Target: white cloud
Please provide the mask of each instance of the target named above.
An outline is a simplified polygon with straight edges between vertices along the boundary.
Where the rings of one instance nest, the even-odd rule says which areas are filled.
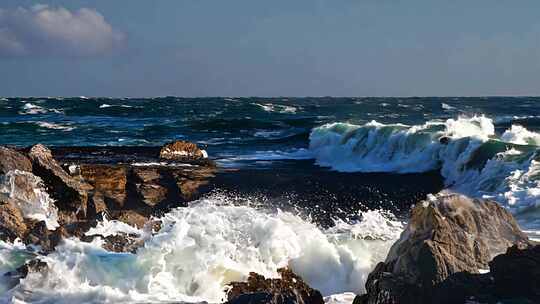
[[[0,9],[0,55],[49,55],[92,56],[107,53],[122,45],[125,39],[124,34],[114,29],[98,11],[92,9],[84,8],[74,11],[61,7],[52,7],[45,5],[36,5],[30,8],[19,8],[8,10]]]

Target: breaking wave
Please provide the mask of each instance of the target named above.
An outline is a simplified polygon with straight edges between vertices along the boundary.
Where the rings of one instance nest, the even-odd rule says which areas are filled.
[[[495,127],[492,120],[483,116],[461,117],[444,121],[430,121],[421,125],[384,124],[373,121],[363,125],[357,125],[345,123],[330,123],[314,129],[310,136],[310,150],[319,165],[346,172],[386,172],[403,173],[439,170],[444,178],[447,187],[475,197],[493,198],[505,205],[521,219],[527,218],[525,226],[540,227],[540,221],[528,213],[537,214],[540,204],[540,159],[539,155],[540,134],[530,131],[519,125],[513,125],[499,136],[495,132]]]
[[[103,249],[101,241],[96,239],[91,243],[82,242],[77,239],[66,239],[53,253],[39,258],[48,264],[49,270],[43,273],[31,273],[14,286],[2,286],[6,292],[0,301],[16,299],[26,302],[55,303],[72,302],[153,302],[157,301],[220,302],[225,298],[226,285],[232,281],[244,280],[251,270],[269,277],[278,277],[277,268],[289,266],[312,286],[327,296],[350,292],[362,292],[368,275],[376,263],[383,260],[391,245],[399,236],[404,225],[383,212],[371,211],[359,215],[359,221],[350,223],[340,222],[330,229],[323,229],[295,214],[278,210],[272,211],[254,207],[258,203],[247,201],[245,205],[232,205],[226,196],[218,196],[193,202],[188,208],[175,209],[161,217],[162,228],[154,235],[143,229],[127,228],[115,221],[103,221],[91,233],[113,234],[122,231],[138,234],[144,241],[144,246],[135,253],[112,253]],[[26,251],[15,244],[0,243],[0,270],[6,272],[18,266],[6,261],[18,261],[22,264],[27,257]],[[333,301],[345,295],[332,297]]]

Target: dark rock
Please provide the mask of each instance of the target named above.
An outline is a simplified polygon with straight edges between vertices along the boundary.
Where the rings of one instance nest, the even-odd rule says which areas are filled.
[[[48,189],[49,194],[56,200],[56,205],[60,211],[65,213],[64,216],[66,221],[72,220],[72,215],[78,218],[85,218],[86,214],[88,197],[85,189],[87,187],[69,175],[53,157],[50,150],[41,144],[33,146],[30,150],[29,155],[33,165],[33,173],[42,178]]]
[[[61,226],[54,230],[48,230],[46,225],[44,221],[26,220],[28,229],[27,228],[26,234],[23,239],[24,243],[27,244],[39,245],[41,247],[41,251],[47,253],[52,252],[54,249],[60,242],[64,238],[70,236],[65,228]]]
[[[163,146],[159,155],[161,159],[172,160],[186,161],[187,160],[196,160],[203,159],[207,157],[206,152],[203,152],[203,150],[199,149],[197,145],[193,143],[185,141],[176,141]]]
[[[82,241],[91,242],[94,238],[99,238],[103,240],[103,244],[102,247],[107,250],[113,252],[128,252],[135,253],[137,249],[144,245],[144,241],[140,239],[138,235],[122,233],[117,233],[119,234],[104,236],[100,235],[82,236],[81,239]]]
[[[478,274],[480,270],[489,268],[488,262],[495,256],[501,253],[514,244],[526,244],[529,240],[520,230],[515,220],[509,212],[495,202],[486,200],[473,200],[464,196],[447,192],[443,192],[428,200],[419,203],[413,208],[411,218],[401,237],[392,247],[385,262],[379,264],[369,276],[366,285],[367,295],[358,297],[357,303],[418,303],[430,303],[437,285],[442,283],[451,275],[462,272]]]
[[[32,165],[29,159],[23,154],[13,149],[1,146],[0,147],[0,175],[8,172],[12,170],[18,170],[30,172],[32,171]]]
[[[23,265],[17,268],[16,270],[10,271],[4,274],[3,275],[4,282],[11,286],[14,286],[18,284],[20,280],[26,278],[29,273],[43,272],[48,269],[47,263],[39,259],[34,259],[27,262]]]
[[[495,282],[495,293],[502,298],[515,298],[522,297],[526,298],[534,303],[540,303],[540,245],[532,246],[523,247],[525,246],[513,246],[508,248],[507,252],[494,258],[490,263],[491,275]]]
[[[256,273],[250,273],[247,282],[234,282],[230,284],[231,288],[227,295],[228,299],[227,303],[234,304],[264,304],[268,303],[277,304],[291,304],[295,303],[304,304],[323,304],[324,300],[320,292],[311,288],[298,276],[288,269],[284,268],[277,271],[281,274],[281,279],[268,279]]]

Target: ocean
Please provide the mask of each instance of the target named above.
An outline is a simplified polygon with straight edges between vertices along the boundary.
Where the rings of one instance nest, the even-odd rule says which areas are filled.
[[[43,258],[53,267],[46,277],[34,273],[16,285],[0,280],[0,302],[16,298],[28,302],[50,303],[67,302],[222,302],[228,282],[242,279],[251,271],[274,277],[278,267],[289,266],[326,297],[327,303],[350,303],[353,293],[362,293],[367,276],[377,262],[382,261],[405,225],[406,203],[398,210],[387,206],[407,200],[397,194],[380,206],[388,191],[403,181],[400,177],[437,175],[442,187],[474,197],[494,199],[514,214],[522,228],[534,239],[540,236],[540,97],[524,97],[318,98],[190,98],[164,97],[143,99],[93,98],[0,98],[0,145],[28,146],[39,142],[49,146],[121,146],[126,147],[159,146],[176,139],[189,140],[204,148],[219,167],[234,170],[281,170],[285,167],[297,174],[331,174],[315,189],[341,194],[326,210],[332,223],[321,223],[301,210],[259,207],[263,198],[246,193],[217,192],[195,201],[186,208],[175,208],[162,216],[163,228],[155,235],[112,221],[102,221],[95,229],[103,234],[124,231],[140,234],[146,245],[135,253],[110,253],[101,248],[99,242],[86,243],[76,239],[67,240],[51,254]],[[10,271],[33,254],[22,243],[0,243],[0,274]],[[359,205],[352,208],[343,192],[353,193],[355,185],[366,190]],[[340,207],[344,207],[353,217],[340,216]],[[294,197],[288,205],[301,201]]]

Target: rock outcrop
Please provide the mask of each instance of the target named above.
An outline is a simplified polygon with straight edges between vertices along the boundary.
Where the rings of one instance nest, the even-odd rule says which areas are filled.
[[[43,252],[52,251],[62,238],[71,236],[83,238],[86,231],[104,216],[111,220],[118,220],[140,228],[147,224],[152,215],[158,215],[172,207],[185,206],[188,201],[196,198],[200,187],[204,186],[214,175],[217,167],[209,160],[196,161],[202,152],[193,144],[185,142],[171,146],[172,150],[184,149],[195,161],[185,158],[189,163],[180,163],[177,158],[173,165],[157,162],[158,154],[156,149],[142,148],[144,160],[149,165],[137,165],[137,158],[131,158],[127,150],[121,150],[118,158],[110,158],[116,152],[107,148],[102,152],[99,147],[91,147],[87,155],[84,148],[71,148],[63,154],[64,159],[57,160],[51,150],[40,143],[28,149],[17,150],[6,147],[0,147],[0,240],[14,241],[17,237],[27,244],[39,245]],[[141,244],[137,239],[128,235],[103,238],[107,247],[114,251],[131,251]]]
[[[197,160],[207,158],[207,153],[203,150],[199,149],[197,145],[193,143],[185,141],[175,141],[166,145],[162,147],[159,155],[161,159],[170,160],[179,160],[183,161],[190,160]]]
[[[247,282],[234,282],[230,284],[231,288],[227,295],[228,299],[227,303],[234,304],[323,304],[324,300],[320,292],[308,286],[302,279],[287,268],[278,269],[281,279],[267,279],[263,276],[255,273],[250,273]]]
[[[484,200],[474,200],[462,195],[443,192],[425,201],[419,203],[413,208],[410,221],[400,238],[392,247],[385,262],[377,265],[374,271],[370,274],[366,283],[367,294],[355,298],[355,304],[410,303],[431,303],[438,287],[451,276],[458,273],[479,274],[489,269],[489,262],[497,255],[505,252],[507,248],[516,244],[524,245],[528,243],[528,239],[521,231],[511,214],[494,201]]]
[[[67,217],[72,217],[82,219],[86,217],[87,205],[88,198],[85,185],[79,182],[69,175],[52,156],[52,152],[43,145],[39,144],[34,146],[30,149],[29,156],[32,161],[33,168],[32,170],[34,174],[42,178],[51,195],[56,201],[56,205],[60,211],[63,211]]]

